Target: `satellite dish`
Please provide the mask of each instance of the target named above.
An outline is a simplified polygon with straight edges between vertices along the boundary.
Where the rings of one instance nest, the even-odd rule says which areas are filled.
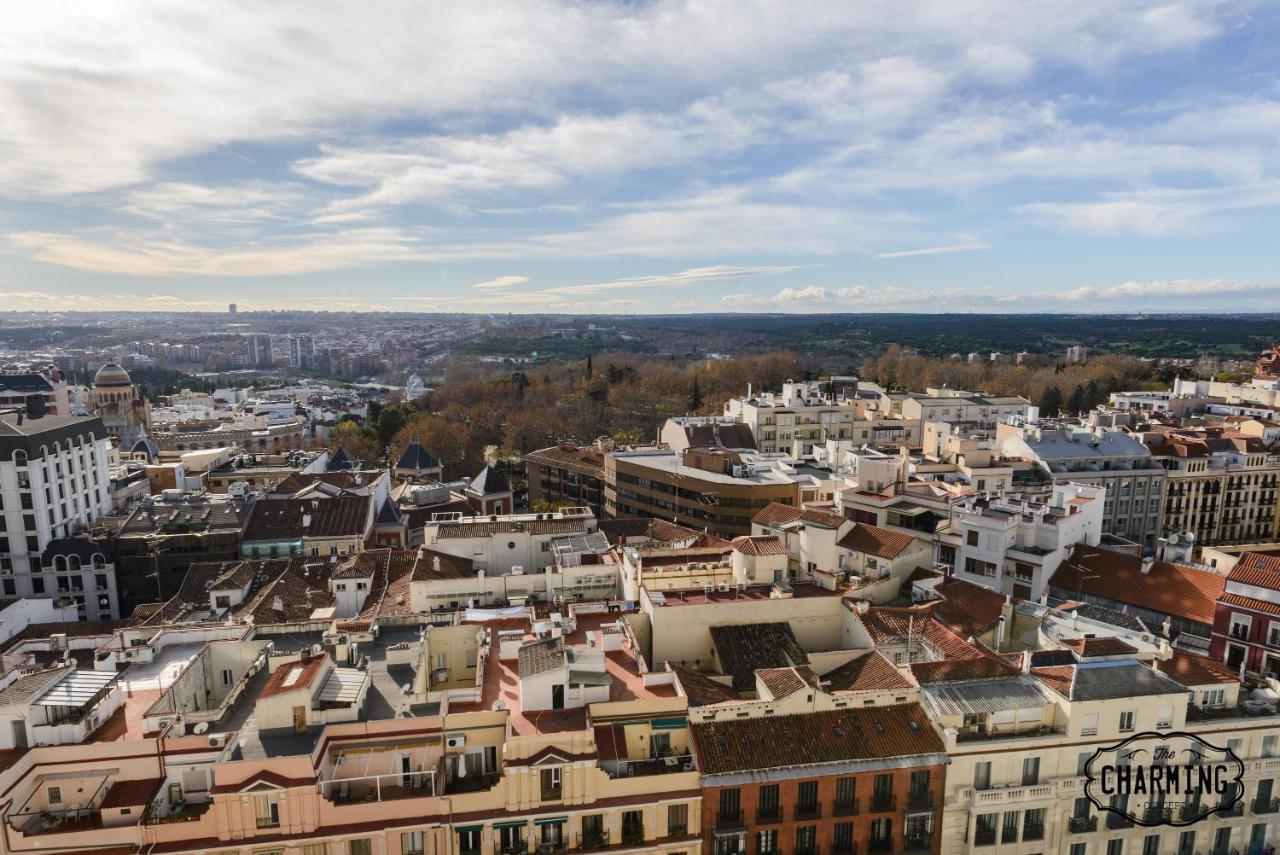
[[[209,730],[209,723],[206,721],[202,721],[195,724],[193,728],[193,733],[197,735],[201,735],[205,733]]]

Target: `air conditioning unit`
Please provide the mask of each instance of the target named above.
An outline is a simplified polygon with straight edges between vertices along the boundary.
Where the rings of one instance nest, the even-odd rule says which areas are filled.
[[[465,734],[454,734],[446,736],[445,741],[445,745],[447,749],[462,749],[465,745]]]
[[[208,737],[208,745],[212,748],[221,748],[225,746],[226,738],[226,734],[213,734]]]

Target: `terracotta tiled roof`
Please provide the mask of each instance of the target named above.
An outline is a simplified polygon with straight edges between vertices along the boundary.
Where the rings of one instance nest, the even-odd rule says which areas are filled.
[[[1154,561],[1146,574],[1141,573],[1142,559],[1138,556],[1081,544],[1075,547],[1070,558],[1061,565],[1052,578],[1051,586],[1075,597],[1079,592],[1117,602],[1212,625],[1218,597],[1222,595],[1226,577],[1213,573],[1174,563]]]
[[[370,511],[371,496],[363,495],[344,495],[323,499],[286,499],[261,501],[256,504],[245,530],[244,541],[275,541],[295,538],[361,536],[367,534],[371,522]]]
[[[163,783],[164,778],[151,778],[134,780],[118,780],[113,783],[105,795],[99,807],[103,809],[107,809],[148,805]]]
[[[1105,656],[1131,655],[1137,652],[1137,648],[1120,639],[1113,637],[1090,637],[1086,638],[1069,639],[1062,641],[1062,646],[1075,652],[1083,658]]]
[[[672,668],[681,689],[691,707],[709,706],[720,703],[741,701],[741,696],[730,685],[714,680],[708,675],[690,668],[674,666]]]
[[[858,523],[838,541],[838,545],[849,550],[869,554],[888,559],[896,558],[917,539],[912,535],[862,523]]]
[[[327,655],[320,655],[281,665],[271,676],[259,694],[259,699],[301,689],[309,689],[322,671],[327,659]]]
[[[923,684],[985,679],[1007,676],[1018,673],[1018,668],[1007,661],[995,656],[983,656],[966,659],[950,659],[911,663],[911,672],[919,684]]]
[[[953,578],[938,584],[934,590],[944,599],[931,605],[931,614],[954,631],[963,635],[976,634],[996,624],[1002,614],[1005,600],[1003,595],[963,579]]]
[[[1234,684],[1239,682],[1238,675],[1220,661],[1204,656],[1175,649],[1170,659],[1156,662],[1156,667],[1162,672],[1186,686],[1196,686],[1214,684]]]
[[[798,520],[808,523],[837,529],[850,521],[841,515],[821,510],[800,508],[776,502],[772,502],[756,514],[751,520],[754,524],[766,527],[778,527]]]
[[[652,540],[670,543],[696,539],[701,533],[696,530],[671,522],[659,519],[650,519],[647,526],[647,535]]]
[[[812,688],[816,682],[816,678],[809,666],[803,666],[799,668],[792,667],[761,669],[756,672],[757,679],[762,683],[772,699],[776,700],[787,697],[806,688]]]
[[[1053,666],[1035,667],[1031,668],[1030,673],[1047,686],[1065,697],[1069,698],[1071,683],[1075,673],[1075,667],[1071,665],[1057,665]]]
[[[1280,590],[1280,557],[1257,553],[1245,552],[1226,578],[1231,582],[1265,588],[1272,590]]]
[[[745,555],[755,556],[788,555],[785,545],[779,537],[772,535],[764,536],[742,536],[732,539],[733,549]]]
[[[984,654],[956,633],[933,618],[927,610],[911,608],[887,607],[870,607],[866,613],[859,616],[864,626],[874,641],[883,643],[902,642],[910,634],[917,638],[922,638],[937,649],[943,658],[954,659],[972,658]]]
[[[1271,614],[1280,614],[1280,604],[1236,594],[1225,593],[1220,596],[1218,603],[1237,606]]]
[[[914,684],[880,652],[873,650],[821,676],[819,680],[833,692],[890,691],[910,689]]]
[[[413,572],[413,581],[429,581],[434,579],[469,578],[476,575],[471,559],[447,554],[428,549],[423,549],[423,559],[416,563]]]
[[[919,704],[907,704],[827,711],[787,716],[706,722],[690,725],[701,772],[706,775],[813,765],[856,760],[871,760],[939,754],[945,750],[942,742]]]

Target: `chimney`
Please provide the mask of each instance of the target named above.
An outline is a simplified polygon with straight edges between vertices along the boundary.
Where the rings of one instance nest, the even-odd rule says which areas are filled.
[[[1022,653],[1021,666],[1021,672],[1024,674],[1029,674],[1032,663],[1032,652],[1028,650]]]
[[[432,570],[437,574],[441,572],[441,561],[439,556],[433,556],[432,561]]]
[[[1144,557],[1141,562],[1141,567],[1140,571],[1142,575],[1148,575],[1154,563],[1154,558],[1148,557]]]
[[[302,528],[308,528],[311,520],[311,515],[308,513],[304,513],[302,516]]]
[[[994,648],[996,652],[1000,652],[1004,639],[1006,628],[1006,617],[1002,614],[998,619],[996,627],[994,643]]]

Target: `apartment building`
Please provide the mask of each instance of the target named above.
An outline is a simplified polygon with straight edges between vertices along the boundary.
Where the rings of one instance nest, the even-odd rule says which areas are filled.
[[[1096,545],[1101,538],[1105,487],[1069,483],[1055,485],[1048,500],[1031,499],[1018,494],[969,496],[952,504],[950,524],[938,532],[938,562],[951,567],[956,577],[1020,599],[1037,599],[1046,594],[1054,574],[1076,544]]]
[[[1209,655],[1237,673],[1243,670],[1280,680],[1280,559],[1273,555],[1248,552],[1243,554],[1227,574],[1224,587],[1217,601],[1209,650]]]
[[[63,416],[72,416],[67,380],[59,368],[51,366],[41,369],[4,366],[0,368],[0,409],[10,409],[38,416],[46,415]]]
[[[651,517],[730,538],[751,533],[751,517],[772,502],[795,505],[832,500],[836,488],[835,475],[829,471],[781,459],[717,449],[689,449],[679,454],[665,449],[618,451],[605,455],[605,515],[617,517]]]
[[[28,596],[68,596],[75,600],[81,616],[88,619],[111,618],[120,614],[111,549],[88,537],[84,530],[111,511],[111,500],[108,467],[109,442],[104,424],[96,417],[50,416],[32,419],[24,412],[0,412],[0,600],[9,601]]]
[[[1120,536],[1153,550],[1159,537],[1172,531],[1164,523],[1167,472],[1142,442],[1126,432],[1100,427],[1079,426],[1060,422],[1015,420],[998,425],[996,434],[997,446],[1003,457],[1033,462],[1054,482],[1072,482],[1106,487],[1103,517],[1103,533]]]
[[[795,459],[811,458],[815,447],[825,444],[829,440],[851,440],[855,438],[854,423],[866,419],[867,403],[856,397],[857,378],[834,378],[830,381],[785,382],[779,393],[765,392],[754,394],[749,386],[745,397],[729,399],[724,406],[723,416],[726,420],[747,425],[754,440],[754,446],[761,454],[783,454]]]
[[[1277,486],[1280,482],[1280,455],[1273,454],[1256,438],[1223,438],[1220,430],[1145,432],[1142,439],[1153,457],[1168,472],[1163,527],[1167,533],[1192,533],[1200,546],[1274,540],[1280,531],[1280,504],[1277,500]]]
[[[581,447],[564,444],[560,444],[525,454],[529,502],[531,507],[540,502],[552,505],[563,503],[589,507],[597,517],[602,516],[605,472],[604,459],[605,449],[598,447]]]

